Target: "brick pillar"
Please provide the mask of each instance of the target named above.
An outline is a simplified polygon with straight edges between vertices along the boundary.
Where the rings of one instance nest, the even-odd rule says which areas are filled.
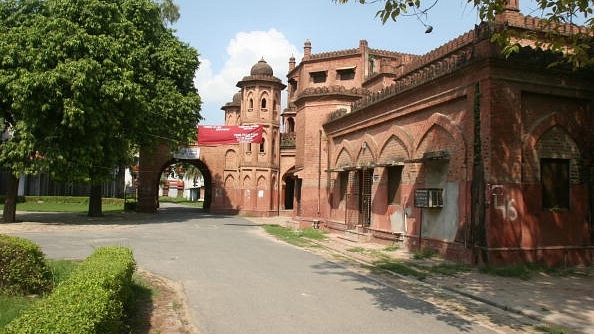
[[[156,149],[148,148],[141,148],[140,152],[139,161],[138,186],[138,195],[137,212],[156,213],[158,208],[158,191],[161,169],[164,164],[170,157],[169,150],[166,145],[159,145]]]

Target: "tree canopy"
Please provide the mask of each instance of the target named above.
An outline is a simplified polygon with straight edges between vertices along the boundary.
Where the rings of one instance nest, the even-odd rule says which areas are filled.
[[[0,105],[5,135],[0,147],[0,162],[15,175],[39,171],[43,167],[57,179],[73,182],[85,181],[96,187],[111,177],[118,165],[128,162],[132,152],[140,145],[153,145],[166,139],[173,147],[195,139],[195,127],[200,118],[200,99],[192,81],[199,64],[197,51],[179,40],[164,21],[176,18],[171,7],[151,0],[0,0]],[[89,215],[101,215],[100,194],[92,194],[91,198],[99,196],[98,208],[89,207]],[[163,8],[169,8],[168,17],[164,17]]]
[[[569,47],[572,52],[564,52],[566,61],[576,68],[594,65],[593,38],[594,20],[592,7],[594,3],[590,0],[532,0],[538,8],[537,15],[540,19],[542,31],[546,32],[545,40],[540,36],[525,32],[518,36],[516,31],[509,29],[495,34],[494,40],[504,47],[504,52],[509,53],[517,51],[519,46],[516,42],[518,38],[530,40],[538,47],[556,52],[563,52]],[[431,10],[439,0],[333,0],[334,2],[343,3],[356,1],[362,4],[381,5],[375,15],[385,24],[388,20],[395,21],[404,16],[414,15],[418,18],[422,15],[432,15]],[[492,21],[507,9],[519,6],[519,0],[465,0],[475,7],[481,20],[486,21]],[[575,28],[568,32],[564,27],[568,25]],[[582,27],[578,29],[575,22],[580,22]],[[431,33],[431,27],[426,31]]]

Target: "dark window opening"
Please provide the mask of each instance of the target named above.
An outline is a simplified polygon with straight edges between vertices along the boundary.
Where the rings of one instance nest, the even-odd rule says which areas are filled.
[[[355,72],[354,68],[350,68],[348,69],[343,69],[337,70],[337,75],[339,80],[353,80],[355,77]]]
[[[311,72],[310,75],[312,79],[313,83],[322,83],[326,82],[327,74],[327,72],[325,71],[321,71],[317,72]]]
[[[339,175],[339,198],[341,202],[345,200],[346,198],[348,182],[348,177],[349,173],[347,172],[340,172]]]
[[[295,79],[291,79],[289,80],[290,90],[290,96],[293,96],[296,91],[297,91],[298,85],[296,80]]]
[[[401,182],[402,176],[403,166],[391,166],[387,168],[388,184],[388,204],[401,204]]]
[[[261,107],[262,109],[266,109],[267,107],[267,101],[264,97],[261,101]]]
[[[260,144],[259,152],[262,153],[266,152],[265,151],[265,140],[263,137],[262,140]]]
[[[288,118],[287,125],[287,131],[288,133],[292,133],[295,132],[295,122],[293,118]]]
[[[542,197],[542,205],[544,209],[569,209],[570,178],[569,175],[569,160],[565,159],[541,159],[541,175]]]

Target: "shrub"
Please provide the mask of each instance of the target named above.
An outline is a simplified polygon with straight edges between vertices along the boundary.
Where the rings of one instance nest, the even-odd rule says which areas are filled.
[[[8,295],[19,295],[42,294],[48,292],[52,287],[52,280],[51,273],[47,266],[44,255],[39,246],[26,239],[18,237],[5,235],[0,234],[0,293]]]
[[[44,333],[61,333],[102,334],[121,333],[125,329],[124,322],[124,310],[131,294],[132,284],[132,277],[135,267],[135,262],[130,249],[121,247],[103,247],[98,249],[75,269],[69,278],[55,289],[50,295],[10,323],[5,328],[3,333],[9,334]]]

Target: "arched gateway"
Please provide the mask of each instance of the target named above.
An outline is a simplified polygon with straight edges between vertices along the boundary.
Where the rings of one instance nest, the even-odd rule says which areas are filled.
[[[212,175],[205,157],[200,154],[201,149],[197,146],[183,148],[172,154],[169,148],[165,145],[161,145],[154,149],[144,149],[140,151],[138,182],[138,203],[137,210],[141,212],[155,213],[158,208],[158,199],[160,178],[163,170],[173,162],[186,162],[195,166],[201,173],[204,179],[204,187],[205,191],[203,208],[209,209],[211,205]]]

